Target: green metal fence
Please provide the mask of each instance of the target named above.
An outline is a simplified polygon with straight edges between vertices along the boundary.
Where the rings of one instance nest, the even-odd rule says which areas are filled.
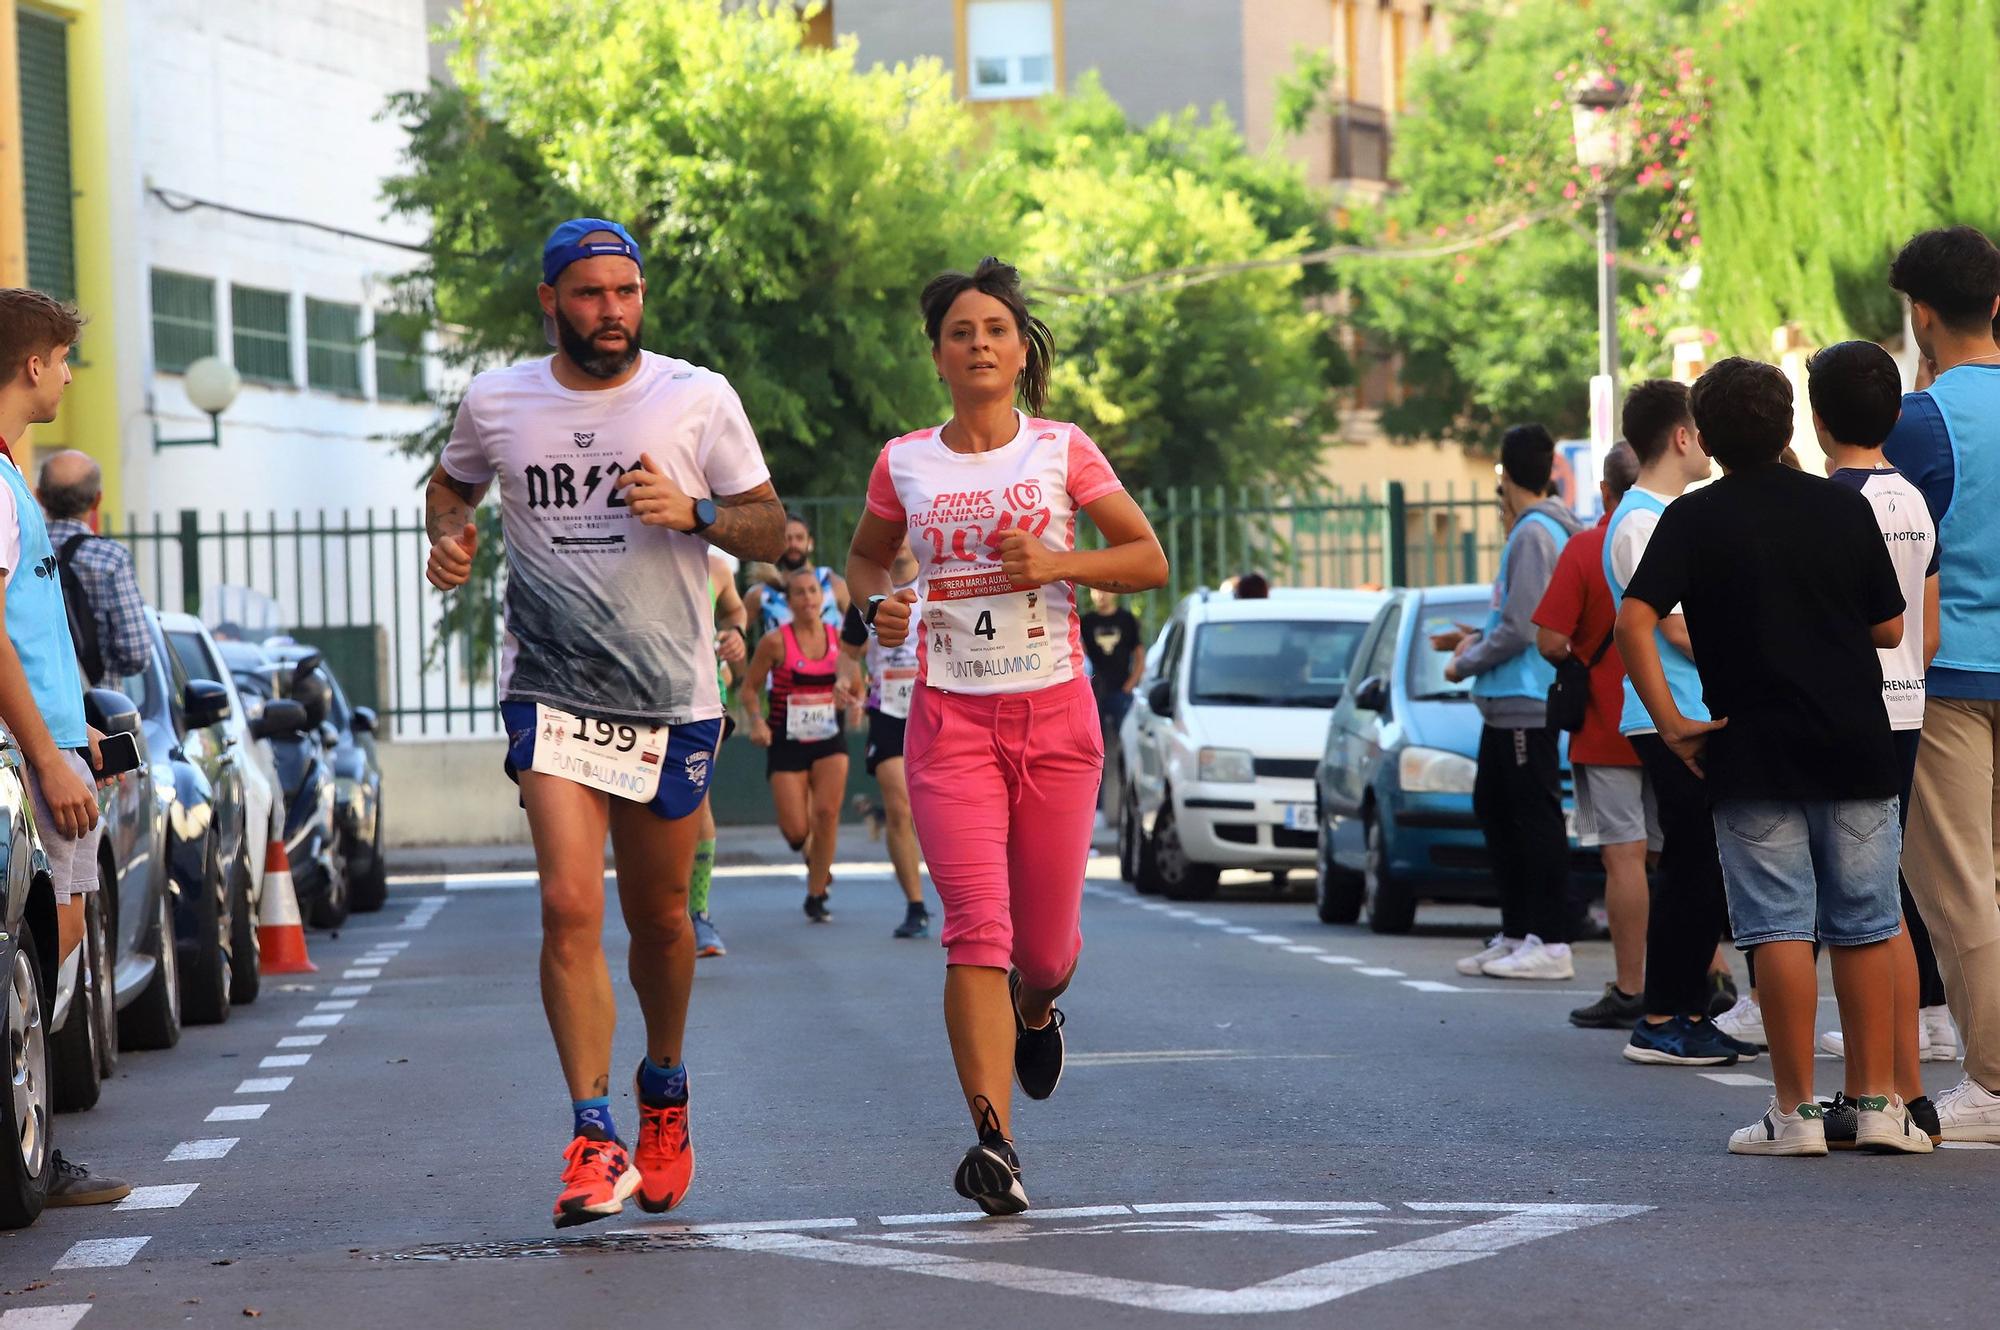
[[[146,595],[156,606],[197,614],[213,626],[235,623],[248,638],[281,631],[328,648],[355,703],[373,705],[397,737],[497,734],[495,679],[501,628],[496,615],[441,633],[444,599],[423,580],[429,543],[420,509],[390,511],[182,513],[107,524],[107,533],[132,548]],[[1159,624],[1179,597],[1255,568],[1279,586],[1435,585],[1491,579],[1502,537],[1497,508],[1490,496],[1390,482],[1371,494],[1337,488],[1287,491],[1240,487],[1178,487],[1137,493],[1167,552],[1172,573],[1168,588],[1132,600],[1134,610],[1149,624]],[[818,560],[842,568],[848,541],[864,505],[860,495],[794,500],[791,505],[815,530]],[[1102,542],[1087,521],[1078,527],[1079,544],[1088,549]]]

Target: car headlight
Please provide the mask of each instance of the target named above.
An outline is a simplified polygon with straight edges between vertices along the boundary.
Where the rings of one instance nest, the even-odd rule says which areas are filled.
[[[1247,750],[1203,747],[1198,753],[1198,779],[1203,782],[1232,783],[1246,783],[1255,780],[1254,756]]]
[[[1407,793],[1471,794],[1474,788],[1477,766],[1473,760],[1460,754],[1415,746],[1403,749],[1399,757],[1398,774],[1400,787]]]

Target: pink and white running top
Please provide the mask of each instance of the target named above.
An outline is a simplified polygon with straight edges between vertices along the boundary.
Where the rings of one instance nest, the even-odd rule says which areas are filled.
[[[1085,662],[1072,583],[1060,582],[1028,591],[1014,588],[1001,568],[998,544],[1001,533],[1018,526],[1057,552],[1073,551],[1078,510],[1124,488],[1098,447],[1074,424],[1030,418],[1017,411],[1021,427],[1009,443],[981,454],[956,453],[941,441],[939,426],[904,435],[886,444],[871,473],[866,505],[877,517],[906,525],[918,564],[922,632],[918,643],[920,676],[932,687],[968,694],[1022,693],[1083,677]]]

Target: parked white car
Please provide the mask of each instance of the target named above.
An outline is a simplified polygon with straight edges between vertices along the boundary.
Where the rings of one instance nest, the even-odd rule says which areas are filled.
[[[1385,597],[1381,592],[1281,588],[1266,599],[1242,600],[1203,590],[1184,599],[1157,638],[1119,737],[1118,825],[1121,874],[1141,892],[1194,900],[1214,895],[1222,868],[1283,872],[1313,868],[1318,838],[1314,774],[1358,644]]]

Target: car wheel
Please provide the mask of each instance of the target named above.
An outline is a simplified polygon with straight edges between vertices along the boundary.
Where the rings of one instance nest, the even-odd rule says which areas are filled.
[[[1362,876],[1340,867],[1333,858],[1332,827],[1324,815],[1323,803],[1317,836],[1315,885],[1315,900],[1318,918],[1325,924],[1353,924],[1359,917],[1363,902],[1364,880]]]
[[[170,893],[162,889],[156,904],[156,954],[158,960],[152,980],[138,998],[120,1015],[119,1026],[122,1047],[129,1049],[146,1050],[171,1048],[179,1042],[181,1027],[179,960],[173,921],[173,903]]]
[[[19,1229],[35,1222],[43,1209],[53,1172],[50,1051],[45,1026],[46,1011],[39,958],[33,931],[23,922],[9,969],[4,972],[8,1090],[0,1100],[0,1229]]]
[[[1132,873],[1129,879],[1138,895],[1158,895],[1162,890],[1152,841],[1144,832],[1138,811],[1136,793],[1127,797],[1121,817],[1121,831],[1130,841],[1132,861]]]
[[[233,895],[231,921],[232,945],[230,956],[230,1000],[233,1005],[247,1005],[256,1001],[261,988],[261,945],[251,895],[251,877],[247,861],[239,860],[235,873],[236,885]]]
[[[182,974],[182,1007],[189,1024],[216,1024],[227,1020],[230,1008],[232,930],[231,885],[228,877],[221,872],[212,839],[205,860],[203,879],[196,893],[196,948]]]
[[[1180,837],[1170,798],[1163,805],[1157,818],[1151,845],[1161,891],[1170,899],[1185,901],[1212,898],[1218,890],[1219,869],[1211,865],[1198,864],[1190,860]]]
[[[1407,887],[1396,880],[1389,866],[1388,849],[1381,824],[1371,809],[1364,816],[1365,857],[1364,890],[1370,930],[1379,934],[1405,934],[1413,927],[1417,901]]]
[[[99,987],[104,1000],[99,1012],[99,1033],[97,1045],[100,1080],[110,1080],[117,1071],[119,1041],[117,991],[117,933],[118,881],[116,871],[110,863],[101,861],[98,900],[102,907],[97,922],[102,934],[90,934],[97,942],[99,949],[93,956],[93,963],[102,965],[103,979]]]
[[[108,977],[103,971],[103,910],[99,901],[100,891],[85,896],[85,933],[76,988],[64,1026],[50,1038],[53,1098],[57,1111],[78,1111],[92,1109],[99,1101],[102,1075],[99,1045],[104,1036],[104,1008],[110,999]]]
[[[386,903],[386,867],[382,854],[380,813],[378,809],[374,845],[367,852],[367,868],[352,881],[349,891],[349,909],[357,913],[371,913],[380,911]],[[358,861],[359,855],[349,857],[350,865]]]
[[[309,921],[316,929],[337,929],[346,922],[350,911],[349,867],[341,849],[340,838],[337,832],[330,843],[328,872],[324,890],[313,903]]]

